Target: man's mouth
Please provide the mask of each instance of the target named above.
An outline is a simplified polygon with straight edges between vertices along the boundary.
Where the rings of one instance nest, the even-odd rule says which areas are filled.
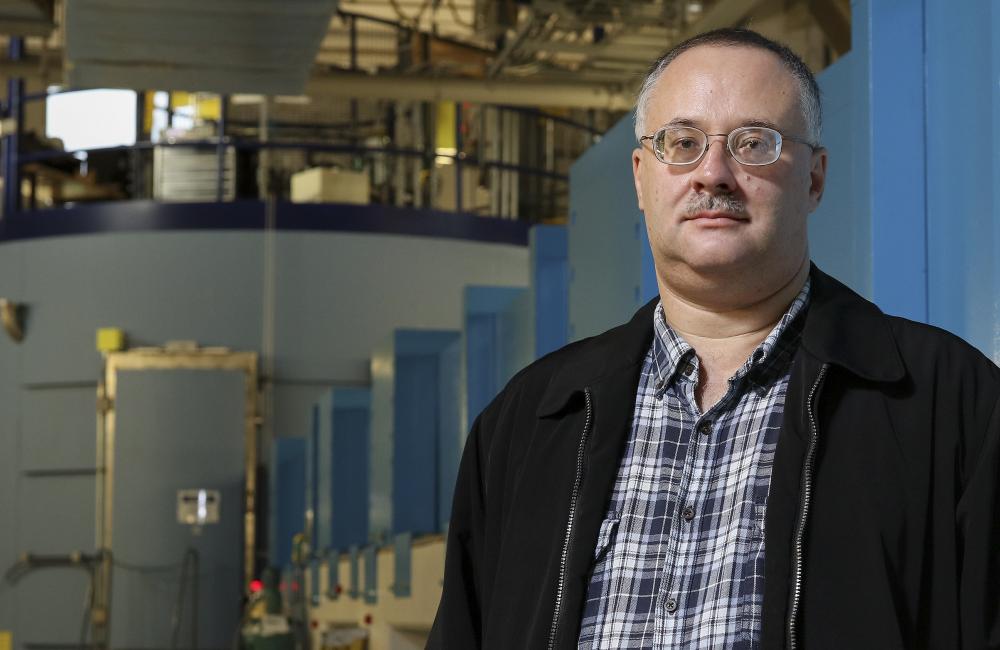
[[[707,210],[705,211],[699,211],[686,216],[686,220],[699,221],[705,224],[711,224],[722,225],[728,223],[741,222],[745,222],[749,220],[745,215],[724,211],[715,211]]]

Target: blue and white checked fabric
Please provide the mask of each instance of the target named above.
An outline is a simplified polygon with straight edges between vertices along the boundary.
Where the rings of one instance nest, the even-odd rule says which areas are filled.
[[[730,380],[727,394],[705,414],[700,413],[695,397],[699,362],[692,348],[666,324],[661,307],[655,311],[655,336],[642,370],[629,440],[620,466],[608,512],[599,533],[579,638],[579,648],[734,648],[748,650],[759,647],[764,564],[764,516],[774,452],[782,420],[792,358],[799,345],[810,284],[808,280],[783,317]]]

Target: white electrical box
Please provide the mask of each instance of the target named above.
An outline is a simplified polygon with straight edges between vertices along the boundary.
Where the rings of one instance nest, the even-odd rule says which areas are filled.
[[[177,491],[177,514],[178,522],[185,525],[199,526],[218,523],[220,514],[221,496],[219,490],[191,489]]]
[[[330,168],[322,168],[316,167],[299,172],[291,175],[291,201],[297,203],[344,203],[365,205],[369,203],[370,185],[368,171],[353,171]]]

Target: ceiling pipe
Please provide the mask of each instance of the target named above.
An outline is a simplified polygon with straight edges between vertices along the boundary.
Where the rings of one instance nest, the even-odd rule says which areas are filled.
[[[574,83],[533,79],[517,80],[496,79],[488,80],[461,78],[407,76],[382,74],[375,76],[331,72],[310,78],[305,94],[320,98],[327,97],[406,100],[411,101],[461,101],[485,104],[521,106],[550,106],[612,110],[630,110],[634,101],[630,90],[617,85]]]

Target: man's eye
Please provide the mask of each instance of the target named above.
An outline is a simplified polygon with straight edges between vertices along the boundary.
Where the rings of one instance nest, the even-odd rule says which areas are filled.
[[[687,150],[691,150],[696,148],[697,144],[695,140],[691,138],[683,138],[674,141],[672,146],[676,149]]]
[[[765,147],[765,143],[761,140],[754,138],[747,138],[742,140],[739,144],[739,149],[749,151],[753,151],[761,149]]]

